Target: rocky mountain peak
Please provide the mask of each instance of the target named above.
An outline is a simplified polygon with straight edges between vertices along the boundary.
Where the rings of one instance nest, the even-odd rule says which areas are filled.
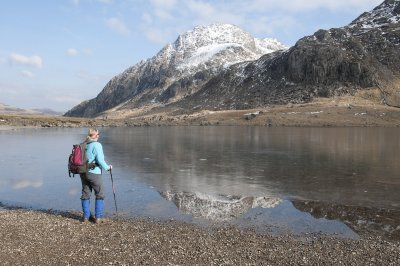
[[[161,62],[182,72],[188,71],[190,73],[201,69],[226,66],[247,60],[254,60],[267,53],[273,52],[277,50],[286,49],[288,48],[275,39],[258,39],[253,37],[247,32],[237,26],[229,24],[212,24],[205,26],[198,26],[178,36],[176,41],[167,45],[154,57],[152,61]]]
[[[251,35],[240,28],[234,25],[228,24],[212,24],[207,26],[198,26],[193,29],[186,32],[180,35],[174,43],[174,48],[177,50],[189,50],[204,46],[216,44],[236,43],[237,44],[246,45],[254,39]]]
[[[207,26],[199,26],[178,36],[175,42],[168,44],[154,56],[133,66],[111,79],[97,97],[81,104],[69,111],[66,115],[93,116],[112,108],[120,109],[139,108],[146,105],[171,103],[194,93],[204,84],[221,71],[237,63],[255,60],[268,53],[288,48],[274,39],[259,39],[252,37],[249,33],[234,25],[228,24],[212,24]]]
[[[374,29],[383,27],[387,27],[389,24],[396,23],[400,23],[400,0],[386,0],[380,5],[375,8],[369,12],[365,12],[352,22],[349,26],[352,27],[360,27],[366,29]]]

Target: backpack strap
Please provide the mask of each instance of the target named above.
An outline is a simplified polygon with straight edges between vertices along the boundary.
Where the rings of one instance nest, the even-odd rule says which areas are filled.
[[[97,163],[96,161],[96,158],[91,162],[89,163],[88,159],[87,161],[86,159],[87,170],[95,169],[94,168],[99,165]],[[83,155],[83,156],[87,158],[86,150],[87,144],[89,144],[93,142],[96,142],[94,141],[86,141],[82,143]]]

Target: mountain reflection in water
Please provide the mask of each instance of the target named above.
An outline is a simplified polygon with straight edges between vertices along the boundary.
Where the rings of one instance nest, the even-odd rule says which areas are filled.
[[[151,185],[160,191],[178,191],[199,192],[209,194],[237,195],[261,197],[267,195],[283,198],[290,197],[319,201],[335,202],[339,204],[399,208],[400,170],[400,129],[396,128],[287,128],[239,127],[180,127],[164,128],[107,129],[103,141],[109,159],[124,168],[125,173],[144,183]]]
[[[196,193],[182,192],[174,193],[169,191],[161,192],[160,193],[164,198],[174,203],[180,211],[191,214],[197,218],[205,218],[214,221],[226,221],[234,219],[245,213],[252,208],[272,208],[278,205],[282,200],[278,198],[256,197],[241,197],[217,195],[213,196],[201,193]]]
[[[326,225],[328,221],[336,221],[336,227],[341,227],[337,224],[343,224],[342,228],[336,230],[335,234],[342,232],[343,235],[354,237],[352,231],[361,236],[375,235],[394,240],[400,240],[400,211],[396,210],[381,209],[353,206],[337,205],[320,202],[293,200],[289,201],[273,197],[249,197],[214,195],[209,195],[202,193],[178,192],[164,191],[159,194],[169,201],[173,202],[180,211],[186,214],[190,214],[196,218],[203,218],[209,221],[216,222],[236,222],[242,220],[251,220],[258,219],[258,225],[263,224],[268,231],[274,226],[279,230],[295,233],[299,231],[308,233],[312,232],[317,233],[326,233],[330,224]],[[288,212],[291,212],[291,222],[285,221]],[[273,209],[277,209],[280,204],[284,205],[281,210],[274,213]],[[269,221],[274,219],[278,221],[275,225]],[[344,226],[349,226],[350,230],[343,230]],[[311,214],[313,218],[307,217],[305,213]],[[306,227],[315,227],[319,229],[315,230]],[[290,202],[293,204],[282,204],[285,202]],[[296,223],[304,224],[296,227]],[[252,214],[251,209],[257,209]],[[295,209],[299,210],[300,212],[293,211]]]

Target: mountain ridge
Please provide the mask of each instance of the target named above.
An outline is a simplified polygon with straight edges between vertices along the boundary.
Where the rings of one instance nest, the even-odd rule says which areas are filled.
[[[360,90],[378,89],[381,93],[382,102],[390,106],[400,107],[400,82],[398,76],[400,72],[400,32],[398,20],[389,19],[393,17],[398,18],[398,14],[390,12],[399,9],[400,1],[386,1],[374,9],[375,15],[367,12],[347,26],[328,30],[319,30],[312,35],[304,37],[288,50],[266,55],[255,61],[244,64],[237,64],[231,69],[222,72],[207,83],[195,94],[178,104],[178,107],[183,108],[193,105],[201,109],[215,110],[232,109],[247,109],[274,104],[303,103],[309,102],[318,97],[330,97],[346,95],[353,95]],[[380,27],[364,29],[358,22],[362,18],[374,19],[382,12],[390,15],[386,23],[379,24]],[[230,95],[229,99],[224,95]]]
[[[318,97],[326,98],[339,96],[354,95],[359,91],[379,90],[382,104],[400,108],[400,29],[399,24],[400,0],[386,0],[371,11],[362,14],[348,25],[342,27],[316,31],[313,35],[303,37],[293,46],[287,49],[273,51],[258,58],[252,58],[245,50],[246,45],[255,49],[256,41],[229,46],[229,42],[225,44],[224,56],[230,56],[229,64],[225,64],[215,57],[205,63],[201,61],[207,53],[198,52],[199,63],[182,65],[193,53],[173,52],[174,49],[185,46],[190,48],[197,38],[187,40],[183,34],[174,43],[166,46],[156,55],[152,65],[147,64],[136,65],[120,74],[125,83],[113,78],[96,98],[86,102],[66,113],[73,116],[97,116],[106,111],[111,112],[125,110],[151,109],[158,110],[181,110],[189,112],[193,110],[217,110],[248,109],[277,104],[307,103]],[[171,61],[180,63],[187,72],[181,69],[166,67]],[[251,58],[241,61],[233,57],[240,52]],[[214,60],[217,62],[218,67],[206,66]],[[219,56],[218,46],[213,46],[215,54]],[[201,45],[211,45],[206,38]],[[132,75],[139,75],[140,79],[132,79]],[[115,97],[120,101],[110,104]],[[205,28],[197,27],[192,32]],[[246,39],[245,33],[240,38]],[[192,68],[195,73],[191,73]]]
[[[24,115],[47,115],[56,116],[64,114],[62,112],[58,112],[48,108],[40,109],[32,108],[34,109],[25,109],[12,106],[6,104],[0,103],[0,114],[10,114],[19,115],[17,114]]]
[[[161,49],[156,55],[151,58],[144,60],[133,66],[111,79],[96,98],[83,102],[65,114],[68,116],[92,116],[108,109],[117,107],[124,108],[139,108],[146,104],[174,102],[195,92],[203,84],[223,69],[237,63],[256,59],[268,52],[288,48],[274,39],[255,39],[248,33],[236,26],[228,24],[212,24],[208,26],[199,26],[179,36],[174,43],[168,44]]]

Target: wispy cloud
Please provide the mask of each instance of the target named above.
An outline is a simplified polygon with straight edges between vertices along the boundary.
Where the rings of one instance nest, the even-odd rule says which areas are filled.
[[[83,53],[88,56],[94,55],[93,54],[93,50],[89,48],[85,48],[84,50],[83,48]]]
[[[245,12],[268,12],[272,10],[277,11],[288,11],[292,13],[300,13],[306,11],[321,9],[335,10],[339,10],[354,9],[363,10],[368,7],[380,4],[383,0],[291,0],[289,5],[287,1],[267,0],[254,0],[244,1],[232,0],[230,6]]]
[[[110,18],[106,20],[106,24],[109,29],[119,34],[126,36],[130,35],[130,31],[129,29],[121,19],[117,18],[113,17],[115,18]]]
[[[158,9],[167,9],[169,10],[175,7],[177,3],[177,0],[150,0],[150,2],[152,5],[154,7]]]
[[[13,53],[10,56],[10,61],[13,63],[24,65],[32,66],[34,67],[41,68],[43,63],[41,57],[36,55],[28,57],[28,56],[23,55],[19,54]]]
[[[22,72],[21,70],[21,73],[23,76],[31,78],[34,77],[34,74],[31,72],[27,70],[23,70]]]
[[[80,0],[70,0],[73,5],[78,6],[80,4]]]
[[[143,13],[145,14],[142,14],[141,18],[144,23],[147,24],[152,24],[153,20],[152,16],[148,13]]]
[[[101,3],[106,4],[113,4],[114,2],[114,0],[97,0]]]
[[[73,48],[69,48],[66,50],[66,54],[71,57],[75,57],[79,55],[92,56],[93,54],[93,50],[90,48],[79,49]]]
[[[171,34],[168,33],[165,29],[163,30],[153,27],[154,28],[147,27],[144,33],[147,39],[151,41],[152,42],[164,45],[167,43],[170,38]]]
[[[296,25],[296,20],[290,16],[282,15],[280,16],[262,16],[255,19],[251,18],[247,20],[248,29],[254,33],[258,35],[265,36],[273,36],[277,35],[277,31],[285,31],[284,33],[290,34],[290,31],[287,29],[293,29]]]
[[[150,2],[153,7],[155,16],[163,20],[170,20],[174,18],[173,14],[171,13],[172,9],[176,6],[177,0],[150,0]]]
[[[68,50],[67,48],[67,55],[73,57],[78,55],[78,51],[77,50],[73,48],[69,48]]]
[[[368,10],[372,6],[380,4],[383,0],[291,0],[289,5],[287,1],[269,0],[230,0],[228,5],[225,1],[195,0],[187,0],[183,1],[175,0],[150,0],[149,8],[145,11],[141,17],[143,35],[152,42],[164,44],[173,40],[171,34],[180,33],[198,25],[205,25],[213,23],[229,23],[237,25],[255,34],[267,37],[282,36],[291,39],[297,37],[299,31],[306,33],[309,21],[299,20],[299,16],[301,17],[311,11],[338,12],[360,12]]]

